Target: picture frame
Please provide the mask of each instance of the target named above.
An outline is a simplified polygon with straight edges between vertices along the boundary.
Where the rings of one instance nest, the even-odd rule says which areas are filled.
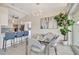
[[[57,29],[58,28],[57,23],[54,19],[54,17],[52,16],[50,17],[48,17],[40,18],[40,28],[43,29]]]

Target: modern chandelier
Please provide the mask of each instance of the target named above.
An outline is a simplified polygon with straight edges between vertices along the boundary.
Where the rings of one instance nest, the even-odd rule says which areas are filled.
[[[33,7],[32,14],[34,16],[41,16],[43,11],[40,9],[40,3],[36,3]]]

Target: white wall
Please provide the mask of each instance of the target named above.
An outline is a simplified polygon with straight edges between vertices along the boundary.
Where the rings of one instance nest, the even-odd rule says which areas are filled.
[[[8,25],[8,8],[4,7],[0,7],[0,25]]]
[[[1,7],[0,5],[0,48],[2,48],[3,38],[3,36],[5,35],[1,34],[1,25],[6,25],[7,27],[8,23],[8,9],[5,7]]]
[[[38,33],[44,34],[50,32],[55,33],[53,34],[58,34],[62,37],[60,38],[63,39],[63,37],[60,33],[60,30],[58,29],[40,29],[40,16],[32,16],[30,20],[32,23],[32,35]],[[62,10],[58,10],[56,11],[49,12],[51,11],[47,12],[49,13],[44,13],[42,17],[47,17],[54,16],[60,13]]]
[[[8,8],[5,7],[2,7],[0,6],[0,27],[1,25],[6,25],[7,26],[8,25]],[[1,31],[1,30],[0,30]],[[1,32],[0,32],[1,33]]]

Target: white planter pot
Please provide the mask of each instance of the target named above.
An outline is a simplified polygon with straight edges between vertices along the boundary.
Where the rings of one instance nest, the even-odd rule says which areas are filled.
[[[68,41],[62,41],[63,45],[67,45],[68,43]]]

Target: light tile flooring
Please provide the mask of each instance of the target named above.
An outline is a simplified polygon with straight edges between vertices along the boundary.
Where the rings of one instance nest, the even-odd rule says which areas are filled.
[[[1,50],[0,51],[0,55],[25,55],[26,51],[25,53],[26,49],[25,50],[26,46],[25,48],[25,42],[23,42],[23,43],[18,45],[18,46],[14,48],[15,47],[11,47],[7,49],[6,53]],[[59,44],[57,47],[57,51],[58,55],[74,55],[74,52],[73,54],[72,50],[70,46],[66,46]],[[54,49],[52,48],[50,48],[50,55],[55,55]]]

